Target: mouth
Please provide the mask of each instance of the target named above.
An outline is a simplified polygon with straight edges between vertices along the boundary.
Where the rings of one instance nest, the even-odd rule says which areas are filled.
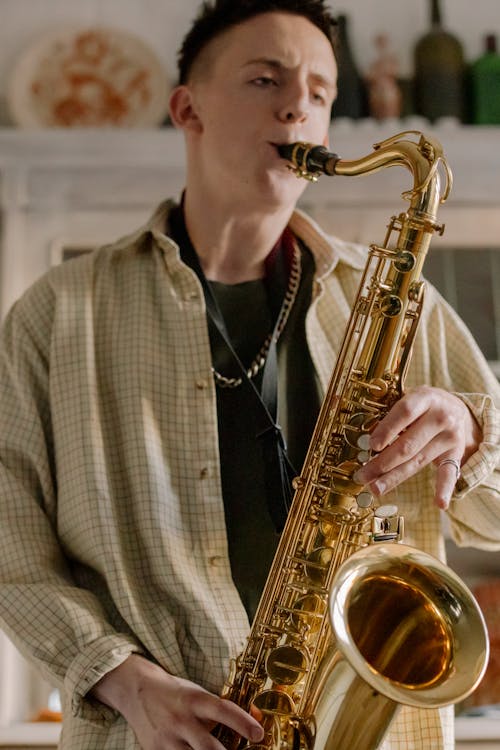
[[[292,150],[291,147],[295,142],[291,143],[284,143],[270,142],[270,144],[273,148],[281,160],[290,161],[291,153]]]
[[[291,143],[286,143],[277,145],[277,150],[280,157],[290,162],[293,160],[293,156],[297,142],[295,141]]]

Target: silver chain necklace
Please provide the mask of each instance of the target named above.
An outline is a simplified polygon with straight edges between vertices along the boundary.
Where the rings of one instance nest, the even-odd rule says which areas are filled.
[[[284,298],[280,313],[279,318],[274,331],[269,333],[256,356],[250,365],[246,372],[248,379],[253,379],[265,365],[270,346],[274,335],[277,342],[285,326],[297,295],[300,284],[302,271],[301,256],[299,247],[297,241],[293,237],[293,253],[287,288]],[[212,367],[212,370],[216,385],[221,388],[238,388],[243,382],[243,377],[232,378],[224,376]]]

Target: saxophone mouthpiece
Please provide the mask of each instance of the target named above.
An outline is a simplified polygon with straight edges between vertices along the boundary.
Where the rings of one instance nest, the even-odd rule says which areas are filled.
[[[278,145],[278,151],[279,155],[291,163],[290,169],[299,177],[303,177],[312,181],[316,181],[321,174],[334,175],[336,165],[340,158],[337,154],[330,152],[323,146],[300,142],[295,143]]]

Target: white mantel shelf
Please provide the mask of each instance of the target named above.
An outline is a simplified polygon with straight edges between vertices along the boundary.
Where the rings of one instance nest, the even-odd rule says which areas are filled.
[[[143,130],[100,129],[96,130],[40,130],[0,129],[0,168],[7,171],[28,166],[49,168],[76,167],[105,169],[120,166],[124,168],[136,167],[152,170],[167,171],[175,176],[180,188],[185,165],[183,135],[172,127],[159,129]],[[455,177],[452,201],[489,205],[499,202],[500,174],[500,128],[489,126],[462,126],[450,121],[433,126],[417,118],[407,120],[380,123],[370,120],[357,122],[341,121],[331,127],[330,148],[346,159],[358,158],[369,153],[373,144],[404,130],[419,130],[435,136],[441,141]],[[349,201],[351,193],[346,187],[346,183],[358,182],[353,192],[374,204],[380,201],[378,188],[373,189],[373,177],[339,181],[344,183],[335,200]],[[333,181],[323,178],[313,189],[317,195],[333,188]],[[401,170],[384,170],[392,175]],[[241,171],[246,168],[242,162]]]
[[[185,158],[182,133],[171,127],[149,130],[42,130],[0,129],[0,203],[2,214],[2,242],[0,290],[0,314],[5,314],[15,299],[50,266],[54,246],[103,244],[135,229],[147,219],[155,205],[166,197],[178,196],[184,185]],[[356,159],[372,153],[372,145],[405,130],[418,130],[434,136],[442,143],[454,176],[452,196],[440,212],[440,221],[446,224],[446,231],[435,246],[499,247],[500,233],[500,127],[461,126],[453,122],[443,122],[434,127],[421,119],[413,118],[403,121],[377,123],[373,121],[339,121],[331,127],[330,148],[346,159]],[[346,238],[368,244],[382,239],[389,217],[405,208],[400,194],[413,185],[406,169],[385,169],[377,174],[348,179],[324,177],[305,191],[300,204],[329,231]]]
[[[61,728],[61,724],[54,722],[41,722],[37,723],[26,723],[18,724],[5,728],[0,728],[0,748],[3,750],[10,750],[10,748],[16,748],[16,750],[22,750],[22,748],[55,749],[59,739]]]

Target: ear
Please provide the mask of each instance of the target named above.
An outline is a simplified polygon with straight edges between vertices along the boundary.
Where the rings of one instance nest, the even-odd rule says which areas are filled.
[[[171,119],[176,128],[186,130],[190,130],[194,132],[201,132],[201,122],[196,111],[193,99],[193,93],[189,86],[183,85],[179,85],[173,89],[170,96],[169,105],[169,110]]]

